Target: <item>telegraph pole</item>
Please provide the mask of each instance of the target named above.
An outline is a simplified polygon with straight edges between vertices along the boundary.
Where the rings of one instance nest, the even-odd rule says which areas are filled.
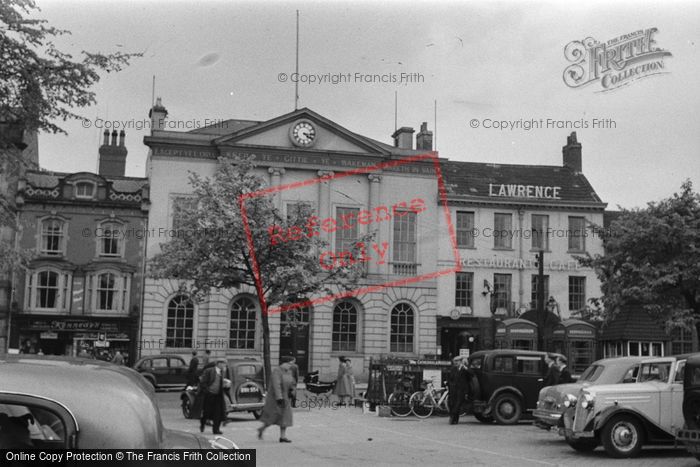
[[[537,311],[538,343],[538,351],[545,351],[544,332],[545,313],[544,304],[545,299],[544,294],[544,251],[540,250],[537,256],[538,275],[537,292]]]

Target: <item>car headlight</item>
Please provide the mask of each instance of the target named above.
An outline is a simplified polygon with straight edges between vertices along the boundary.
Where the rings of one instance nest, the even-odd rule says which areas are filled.
[[[587,393],[583,395],[583,399],[581,403],[581,406],[586,409],[592,409],[594,404],[594,397]]]
[[[566,394],[565,397],[563,404],[566,407],[575,407],[577,402],[577,397],[572,394]]]

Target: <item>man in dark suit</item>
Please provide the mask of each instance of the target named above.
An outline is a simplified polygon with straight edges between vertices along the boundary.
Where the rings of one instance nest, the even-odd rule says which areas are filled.
[[[565,384],[570,383],[574,381],[567,367],[568,360],[563,356],[557,356],[557,364],[559,368],[559,374],[560,372],[559,380],[559,384]]]
[[[449,393],[448,400],[450,411],[450,424],[457,424],[459,420],[460,411],[466,395],[470,389],[470,375],[465,365],[465,357],[458,356],[453,359],[453,366],[451,369],[448,384]]]
[[[192,357],[190,361],[187,373],[187,382],[188,386],[196,386],[198,379],[198,372],[199,360],[197,356],[197,350],[192,350]]]
[[[225,411],[224,390],[225,392],[225,373],[226,359],[221,358],[216,360],[216,365],[208,368],[204,370],[200,378],[200,382],[204,395],[202,416],[200,420],[200,432],[204,431],[206,420],[212,420],[213,426],[213,434],[222,434],[220,427]]]
[[[548,354],[545,358],[545,362],[548,367],[547,372],[544,378],[543,382],[543,386],[551,386],[559,384],[560,376],[560,372],[559,368],[553,357]]]

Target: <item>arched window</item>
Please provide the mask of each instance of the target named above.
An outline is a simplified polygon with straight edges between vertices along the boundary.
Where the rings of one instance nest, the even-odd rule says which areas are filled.
[[[411,306],[406,303],[399,303],[392,309],[391,314],[390,352],[413,352],[414,336],[414,312]]]
[[[65,251],[65,237],[64,222],[58,219],[46,219],[42,221],[41,226],[40,253],[44,255],[59,256],[64,255]]]
[[[91,272],[86,277],[86,284],[87,298],[86,305],[88,310],[92,311],[125,314],[129,313],[130,290],[131,274],[113,270],[108,271]]]
[[[193,343],[194,321],[194,305],[190,299],[184,295],[178,295],[171,300],[168,304],[167,315],[166,342],[166,347],[172,347],[191,348]]]
[[[357,345],[358,312],[354,303],[347,300],[337,302],[333,310],[332,337],[332,351],[357,351]]]
[[[72,276],[69,272],[57,271],[50,269],[43,269],[28,273],[26,285],[26,301],[25,305],[27,309],[61,311],[68,311],[70,304],[69,298]]]
[[[255,349],[256,312],[257,308],[256,304],[253,298],[246,296],[240,296],[235,299],[231,305],[229,339],[229,348],[236,349]]]

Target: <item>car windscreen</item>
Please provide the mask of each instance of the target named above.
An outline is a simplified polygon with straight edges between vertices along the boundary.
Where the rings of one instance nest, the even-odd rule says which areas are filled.
[[[593,382],[597,380],[603,372],[604,368],[602,365],[590,365],[584,372],[581,376],[578,381],[581,382]]]

